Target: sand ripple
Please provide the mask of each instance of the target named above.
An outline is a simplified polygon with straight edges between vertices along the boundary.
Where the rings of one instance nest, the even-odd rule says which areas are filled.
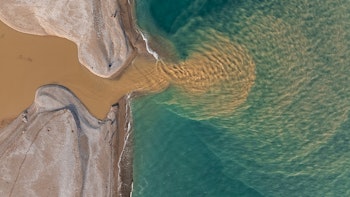
[[[255,63],[244,46],[232,42],[226,37],[215,32],[214,33],[215,36],[211,38],[206,42],[185,61],[177,64],[171,64],[160,61],[158,64],[158,70],[162,73],[174,84],[179,88],[182,95],[177,99],[170,103],[178,103],[186,110],[186,114],[191,114],[200,119],[204,119],[216,116],[231,114],[234,109],[245,101],[251,88],[254,83],[255,77]],[[186,102],[180,102],[183,98]]]

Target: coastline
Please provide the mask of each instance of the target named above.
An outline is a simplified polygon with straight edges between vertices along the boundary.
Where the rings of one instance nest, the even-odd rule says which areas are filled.
[[[126,36],[128,41],[133,48],[134,52],[132,56],[130,56],[123,66],[109,78],[116,78],[120,76],[132,63],[138,56],[143,56],[145,57],[150,56],[158,61],[159,55],[154,51],[149,49],[148,40],[144,36],[137,26],[136,21],[135,8],[135,4],[134,0],[118,0],[117,2],[119,6],[119,12],[121,23],[122,28]]]
[[[116,151],[116,155],[118,155],[117,174],[118,185],[117,189],[118,193],[116,196],[128,196],[132,193],[133,173],[133,138],[132,121],[130,105],[131,99],[130,100],[131,94],[128,94],[118,101],[118,118],[117,125],[118,139],[116,144],[119,145],[114,150]]]
[[[144,55],[148,53],[147,49],[146,48],[146,44],[142,38],[140,31],[137,26],[136,22],[135,13],[135,4],[134,0],[118,0],[118,2],[120,9],[120,15],[123,29],[125,32],[129,41],[136,48],[138,53],[142,55]]]
[[[54,117],[64,115],[70,117],[70,120],[76,123],[71,132],[81,129],[81,121],[95,126],[87,129],[99,128],[103,127],[103,131],[100,135],[104,134],[110,137],[109,143],[111,147],[110,154],[111,160],[109,164],[113,165],[105,169],[111,169],[113,173],[109,174],[110,196],[130,196],[132,192],[133,174],[133,161],[132,148],[133,144],[132,121],[130,106],[132,96],[146,93],[135,90],[121,98],[116,104],[112,106],[110,112],[105,120],[97,120],[89,113],[75,95],[71,96],[67,99],[59,93],[52,97],[65,102],[74,102],[72,103],[67,103],[62,107],[44,106],[44,108],[50,108],[43,111],[42,106],[38,107],[38,103],[49,103],[51,98],[41,97],[42,101],[35,100],[34,104],[13,120],[2,120],[0,126],[0,158],[3,158],[3,162],[7,162],[11,163],[11,159],[8,151],[13,148],[24,148],[19,141],[25,136],[24,130],[30,133],[29,139],[31,144],[36,143],[37,136],[40,136],[43,131],[30,131],[28,125],[35,124],[43,125],[45,121],[56,126],[46,128],[47,132],[54,133],[62,129],[69,130],[71,127],[62,128],[50,119],[45,119],[48,117]],[[134,16],[134,1],[120,0],[118,2],[120,10],[121,23],[123,31],[127,37],[128,42],[131,43],[132,53],[118,71],[108,77],[113,78],[120,77],[121,73],[134,61],[137,56],[141,55],[145,57],[155,57],[147,47],[147,39],[144,39],[142,33],[137,29]],[[86,189],[93,181],[85,178],[90,176],[85,165],[91,165],[84,158],[92,152],[84,133],[81,137],[78,136],[72,146],[77,146],[82,160],[82,187],[80,191],[84,194]],[[17,173],[11,173],[10,177],[15,176],[14,182],[11,188],[10,194],[21,191],[20,187],[16,186],[21,180],[25,182],[25,178],[20,179],[20,171]],[[1,182],[5,180],[1,177],[0,181],[0,193],[6,193],[6,191],[2,191],[11,181]],[[48,87],[61,89],[70,92],[67,88],[57,85],[48,85],[38,89],[38,92]],[[19,169],[25,168],[25,163],[27,156],[26,154],[22,163]],[[9,149],[11,142],[15,142],[16,146]],[[47,117],[41,117],[41,113],[46,114]],[[94,186],[87,192],[92,192],[92,189],[98,186]],[[104,125],[109,128],[114,130],[104,129]],[[95,182],[95,184],[105,184],[102,182]],[[97,144],[97,146],[105,146],[105,144]],[[40,142],[45,143],[49,143],[49,140]],[[50,155],[55,158],[55,153]],[[33,159],[33,164],[38,159]],[[30,145],[28,151],[32,150]],[[57,103],[60,106],[61,101]],[[6,166],[12,170],[16,170]],[[84,112],[77,112],[80,110]]]

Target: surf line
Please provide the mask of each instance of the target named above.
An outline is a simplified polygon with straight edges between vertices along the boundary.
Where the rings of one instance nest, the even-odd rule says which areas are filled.
[[[146,45],[146,49],[148,52],[149,53],[158,61],[159,59],[159,55],[153,50],[149,47],[148,39],[146,37],[143,33],[144,32],[140,31],[139,32],[141,35],[143,40],[144,40]]]

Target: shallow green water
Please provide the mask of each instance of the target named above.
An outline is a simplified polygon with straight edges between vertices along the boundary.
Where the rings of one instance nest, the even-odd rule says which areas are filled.
[[[173,87],[162,93],[135,99],[132,105],[135,129],[134,196],[350,196],[350,121],[349,117],[350,103],[350,16],[350,1],[345,0],[333,1],[329,0],[255,1],[216,1],[204,0],[184,1],[137,0],[137,14],[139,25],[155,41],[164,39],[172,43],[179,59],[186,59],[194,52],[203,47],[203,43],[215,34],[221,34],[229,38],[231,42],[245,47],[255,63],[256,79],[244,103],[233,109],[232,113],[216,116],[207,116],[214,110],[205,108],[206,103],[197,109],[183,94],[180,87]],[[216,111],[227,110],[227,100],[220,100],[221,95],[198,100],[222,105]]]

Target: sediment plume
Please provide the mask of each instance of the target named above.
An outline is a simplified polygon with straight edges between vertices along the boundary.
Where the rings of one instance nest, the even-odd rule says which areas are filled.
[[[94,118],[68,89],[57,85],[47,85],[38,89],[34,103],[17,118],[5,128],[0,131],[0,196],[20,196],[24,195],[35,196],[130,196],[132,181],[132,131],[128,120],[124,118],[129,115],[128,102],[125,97],[112,107],[106,119],[100,120]]]
[[[208,34],[207,39],[203,36],[204,43],[183,62],[176,61],[176,63],[170,58],[173,63],[162,61],[162,57],[158,57],[158,54],[162,54],[156,46],[155,51],[151,50],[144,40],[143,34],[135,27],[134,18],[133,1],[122,0],[110,2],[99,2],[95,0],[91,2],[69,1],[64,3],[48,1],[42,2],[0,0],[2,4],[0,11],[0,19],[17,30],[28,33],[42,35],[54,35],[70,39],[78,45],[79,59],[92,72],[103,77],[113,77],[119,75],[116,80],[104,82],[104,87],[119,87],[111,91],[111,95],[118,93],[119,97],[133,91],[146,92],[150,90],[156,92],[164,89],[171,83],[181,88],[188,102],[182,105],[189,109],[193,109],[204,117],[208,115],[215,116],[226,113],[226,109],[233,109],[243,103],[246,98],[255,78],[255,64],[248,51],[237,43],[233,43],[226,37],[213,30],[205,30],[201,34]],[[82,87],[75,84],[70,88],[71,83],[64,82],[59,84],[63,84],[79,94],[85,91],[75,87]],[[160,60],[144,63],[136,59],[144,60],[155,57]],[[104,103],[109,102],[108,106],[116,101],[108,97]],[[126,69],[136,63],[141,65],[136,68]],[[107,62],[114,62],[118,66],[110,66]],[[222,108],[224,102],[227,107],[222,110],[216,110]],[[81,99],[86,103],[92,99]],[[105,112],[99,112],[99,117],[103,116]],[[138,72],[140,78],[131,72]],[[152,57],[148,52],[154,53]],[[105,96],[98,96],[104,99]]]
[[[185,61],[175,64],[161,61],[157,62],[159,72],[173,84],[179,87],[179,91],[182,93],[178,98],[171,101],[172,104],[176,103],[183,107],[188,114],[192,114],[192,118],[201,119],[205,119],[213,117],[224,116],[232,113],[232,111],[244,102],[248,96],[248,94],[255,81],[255,64],[247,49],[237,43],[234,43],[224,36],[217,32],[208,30],[206,33],[210,34],[212,37],[208,39],[191,54]]]
[[[151,50],[146,44],[142,35],[134,26],[132,5],[127,0],[111,1],[101,1],[95,0],[87,2],[81,0],[75,1],[57,2],[52,0],[40,1],[1,0],[0,19],[17,31],[38,35],[52,35],[66,38],[76,43],[80,62],[93,73],[104,78],[119,76],[101,84],[100,92],[90,91],[87,97],[98,96],[110,103],[112,99],[123,97],[110,111],[104,120],[97,120],[68,89],[57,85],[44,86],[38,89],[33,105],[26,110],[6,127],[0,130],[0,196],[17,196],[23,194],[35,196],[129,196],[132,189],[132,129],[129,104],[131,92],[143,93],[160,91],[173,84],[181,89],[181,98],[186,98],[186,102],[175,101],[189,112],[193,112],[197,120],[226,114],[226,108],[230,112],[245,101],[255,78],[255,63],[245,48],[221,35],[207,41],[185,61],[173,63],[163,61],[156,51]],[[112,98],[98,95],[109,87],[109,94],[119,94]],[[71,89],[78,93],[81,89]],[[152,53],[153,57],[146,52]]]

